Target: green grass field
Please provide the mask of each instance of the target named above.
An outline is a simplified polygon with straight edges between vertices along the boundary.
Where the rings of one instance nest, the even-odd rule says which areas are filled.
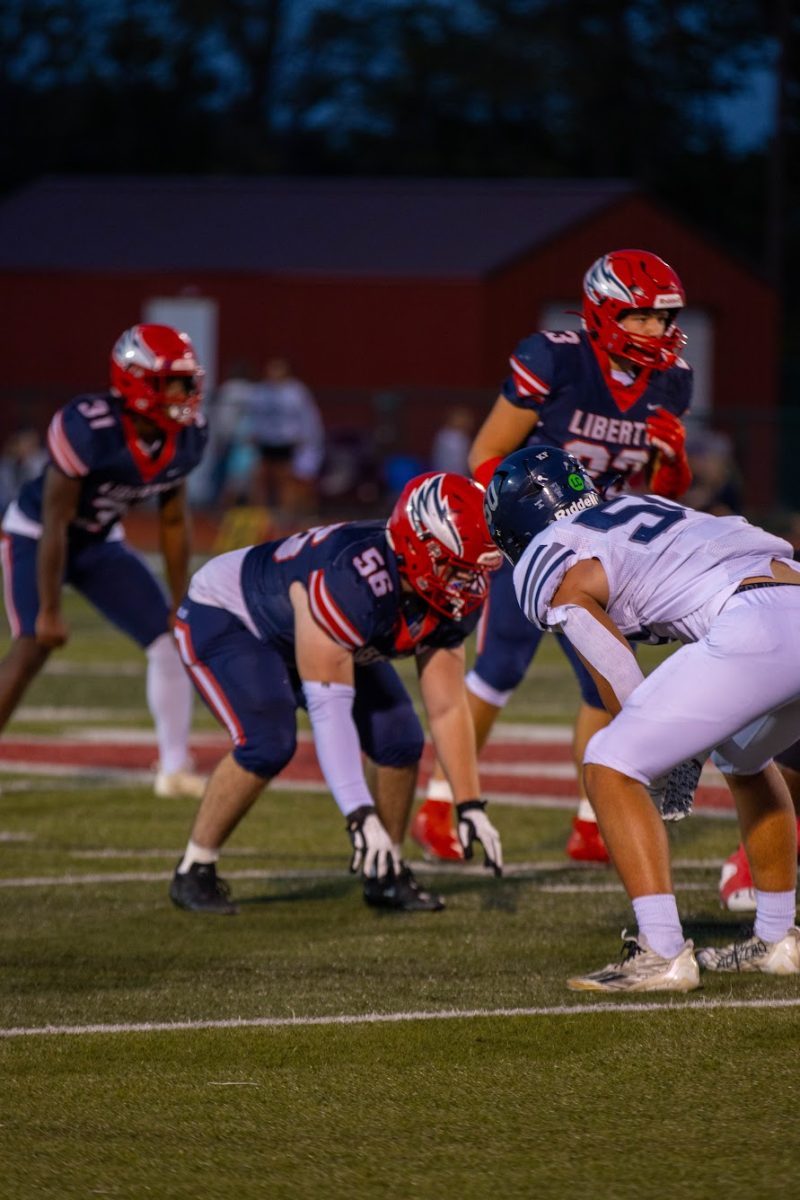
[[[565,978],[613,959],[631,910],[611,870],[571,866],[562,855],[570,815],[564,811],[496,806],[510,871],[497,881],[475,869],[418,867],[448,902],[444,914],[384,915],[364,907],[358,883],[345,872],[348,848],[339,811],[320,793],[269,791],[234,836],[222,865],[243,908],[235,919],[201,918],[172,909],[165,890],[194,813],[194,801],[156,801],[148,788],[79,777],[49,778],[18,772],[0,779],[2,942],[0,980],[0,1198],[48,1197],[389,1197],[695,1197],[787,1197],[798,1187],[795,1140],[800,1030],[800,981],[706,976],[702,990],[685,997],[649,996],[612,1001],[568,992]],[[72,641],[32,688],[9,732],[61,733],[92,726],[148,728],[140,653],[75,602]],[[739,927],[716,903],[719,862],[737,842],[733,822],[696,816],[672,830],[679,904],[695,941],[724,940]],[[568,722],[577,701],[574,686],[556,646],[547,644],[506,714],[513,722]],[[213,719],[198,709],[197,729],[212,729]]]

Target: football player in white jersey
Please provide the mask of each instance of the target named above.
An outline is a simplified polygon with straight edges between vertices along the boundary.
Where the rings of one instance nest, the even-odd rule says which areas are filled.
[[[540,629],[563,630],[584,660],[613,719],[589,741],[584,760],[585,783],[604,838],[635,910],[639,935],[626,939],[621,961],[567,981],[572,990],[612,991],[690,990],[699,986],[699,967],[719,971],[757,971],[778,975],[800,973],[800,931],[795,926],[797,864],[795,815],[788,789],[772,758],[796,740],[800,720],[800,573],[789,544],[737,517],[718,517],[696,512],[658,496],[602,498],[578,461],[558,448],[533,446],[511,455],[494,471],[484,507],[492,538],[514,564],[515,593],[526,617]],[[702,762],[711,751],[733,794],[755,885],[757,907],[753,935],[726,947],[696,950],[683,934],[672,885],[668,843],[659,807],[679,793],[687,775],[696,784]],[[685,643],[645,679],[625,638]]]

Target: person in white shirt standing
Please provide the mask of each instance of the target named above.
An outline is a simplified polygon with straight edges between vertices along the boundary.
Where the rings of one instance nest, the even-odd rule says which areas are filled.
[[[278,519],[286,519],[289,524],[296,513],[313,506],[313,491],[324,457],[324,428],[318,406],[307,386],[294,376],[289,362],[284,357],[273,357],[266,362],[261,382],[253,386],[247,415],[250,437],[258,452],[259,458],[253,480],[253,503],[275,508]]]

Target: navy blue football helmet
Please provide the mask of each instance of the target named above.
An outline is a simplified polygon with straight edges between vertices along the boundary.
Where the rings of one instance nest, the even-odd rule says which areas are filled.
[[[532,445],[511,454],[498,465],[489,483],[484,500],[484,510],[491,537],[512,565],[517,562],[532,539],[554,521],[600,504],[603,498],[579,461],[561,449],[542,445]]]

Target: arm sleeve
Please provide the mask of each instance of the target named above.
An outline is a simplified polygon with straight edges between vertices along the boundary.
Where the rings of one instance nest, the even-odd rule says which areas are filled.
[[[621,706],[645,678],[635,656],[628,646],[620,641],[586,609],[579,605],[562,605],[550,610],[550,620],[558,626],[579,654],[609,683]]]
[[[351,686],[337,683],[305,682],[303,688],[319,763],[327,784],[341,812],[346,816],[363,805],[373,806],[374,801],[367,786],[363,771],[359,738],[352,714],[355,689]]]

